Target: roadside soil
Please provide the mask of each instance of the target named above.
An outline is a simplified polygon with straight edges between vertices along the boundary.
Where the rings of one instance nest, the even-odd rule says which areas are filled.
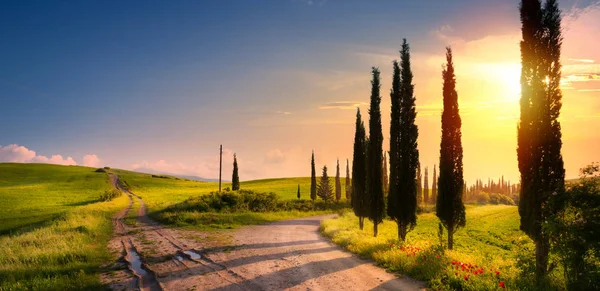
[[[115,233],[108,246],[118,259],[100,277],[112,290],[339,290],[423,290],[426,284],[406,277],[400,278],[338,247],[319,235],[320,221],[332,216],[322,216],[283,221],[266,225],[246,227],[239,230],[222,233],[191,231],[165,228],[148,217],[143,199],[126,189],[115,174],[110,176],[112,184],[130,197],[130,206],[117,214],[113,220]],[[125,218],[137,207],[134,223]]]

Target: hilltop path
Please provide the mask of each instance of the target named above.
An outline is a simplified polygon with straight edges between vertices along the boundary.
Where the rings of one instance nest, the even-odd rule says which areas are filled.
[[[114,290],[423,290],[426,284],[407,278],[400,278],[334,245],[319,234],[320,221],[331,216],[314,217],[283,221],[265,225],[247,227],[231,232],[231,243],[208,242],[209,233],[165,228],[148,218],[143,200],[124,187],[116,175],[111,175],[112,184],[130,196],[131,204],[115,217],[115,237],[108,247],[123,255],[115,264],[118,270],[102,276],[103,280]],[[123,222],[133,207],[138,206],[135,226]]]

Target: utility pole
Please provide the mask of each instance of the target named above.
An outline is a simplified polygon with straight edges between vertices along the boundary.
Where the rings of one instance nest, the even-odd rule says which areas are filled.
[[[221,192],[221,182],[222,166],[222,145],[220,145],[220,160],[219,177],[219,192]]]

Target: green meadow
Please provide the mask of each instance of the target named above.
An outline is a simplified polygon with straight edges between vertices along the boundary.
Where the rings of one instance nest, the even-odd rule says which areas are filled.
[[[454,234],[454,250],[441,251],[438,235],[438,219],[434,213],[423,213],[418,216],[417,226],[408,235],[404,245],[400,244],[397,237],[397,223],[386,219],[379,226],[379,237],[373,237],[373,224],[367,220],[363,231],[358,228],[358,218],[348,211],[338,218],[324,221],[321,227],[321,232],[335,243],[365,258],[369,258],[391,271],[401,273],[417,279],[427,281],[430,287],[436,290],[499,290],[502,281],[507,289],[530,290],[538,290],[533,284],[532,269],[535,265],[533,258],[534,244],[519,228],[519,214],[516,206],[498,205],[475,206],[467,205],[467,225]],[[556,289],[565,289],[561,271],[557,267],[550,275],[551,286]],[[441,242],[446,243],[447,237],[445,233]]]
[[[129,200],[124,195],[107,202],[99,202],[99,196],[106,190],[111,188],[106,174],[94,172],[93,168],[34,164],[2,164],[0,166],[0,226],[3,232],[0,236],[0,290],[103,290],[98,274],[99,266],[109,261],[111,257],[106,246],[112,234],[111,217],[120,209],[125,208]]]
[[[202,230],[229,229],[245,225],[262,224],[286,219],[334,213],[334,210],[306,211],[245,212],[238,213],[224,212],[208,212],[190,211],[189,207],[182,209],[174,206],[187,203],[195,197],[218,191],[218,183],[193,181],[169,176],[157,176],[121,170],[110,170],[120,176],[133,193],[141,197],[147,205],[151,217],[165,224]],[[259,192],[276,193],[279,199],[285,201],[296,200],[298,187],[300,184],[301,199],[310,199],[310,177],[302,177],[300,178],[283,178],[256,180],[241,182],[240,188]],[[222,189],[231,188],[231,183],[222,183]],[[341,196],[345,195],[344,189]]]

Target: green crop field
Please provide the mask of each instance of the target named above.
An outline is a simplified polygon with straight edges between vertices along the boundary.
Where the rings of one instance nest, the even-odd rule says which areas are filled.
[[[100,284],[98,273],[99,266],[111,259],[106,246],[112,232],[111,218],[115,212],[127,205],[128,199],[123,195],[109,202],[99,202],[98,198],[104,190],[110,189],[109,181],[105,173],[95,173],[93,168],[34,164],[11,164],[1,163],[0,168],[0,226],[3,232],[0,236],[0,290],[91,290],[105,288]]]
[[[519,214],[516,206],[497,205],[477,206],[467,205],[467,225],[454,235],[454,249],[445,253],[435,250],[440,243],[438,236],[438,219],[434,213],[425,213],[418,216],[417,226],[408,234],[405,245],[400,247],[397,237],[397,226],[395,222],[386,219],[379,227],[379,237],[373,237],[373,225],[369,222],[365,222],[365,229],[361,231],[358,227],[358,218],[349,212],[336,219],[326,220],[321,227],[322,233],[341,246],[364,257],[371,258],[389,270],[406,274],[417,279],[428,281],[433,289],[497,290],[501,281],[510,289],[526,290],[534,287],[532,278],[521,276],[520,270],[526,268],[529,275],[534,273],[529,269],[532,258],[522,257],[526,254],[534,254],[534,244],[519,228]],[[558,267],[550,276],[553,286],[565,287]],[[462,265],[471,264],[471,269],[463,270]],[[481,269],[483,274],[472,274]],[[444,233],[444,241],[448,238]]]

